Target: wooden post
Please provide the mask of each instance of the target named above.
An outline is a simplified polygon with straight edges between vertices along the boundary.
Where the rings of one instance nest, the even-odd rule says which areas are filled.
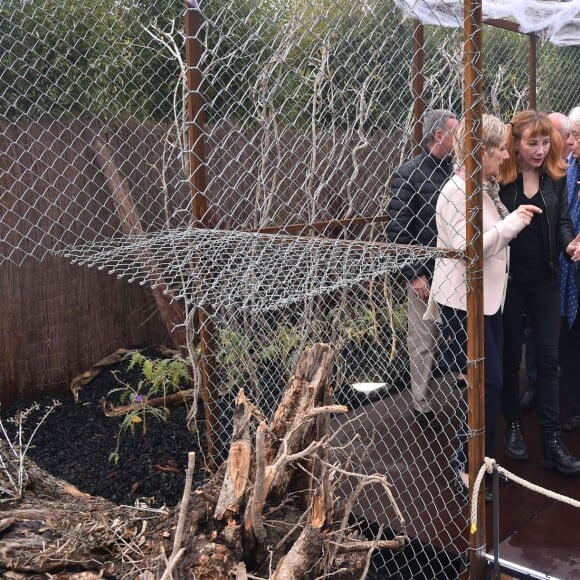
[[[187,122],[188,130],[189,150],[190,180],[192,188],[192,197],[194,225],[203,226],[203,221],[207,211],[207,200],[205,194],[207,183],[207,177],[205,159],[205,149],[203,103],[200,91],[201,81],[201,72],[199,68],[202,46],[198,37],[201,26],[201,17],[197,2],[193,0],[185,0],[185,37],[186,59],[187,110],[188,116]]]
[[[185,0],[185,39],[186,59],[187,119],[189,150],[189,167],[192,196],[192,214],[194,227],[207,227],[208,207],[205,191],[207,186],[203,100],[200,92],[201,80],[201,71],[199,67],[202,50],[199,34],[201,27],[201,14],[196,0]],[[217,428],[218,423],[216,419],[220,416],[215,379],[215,357],[217,349],[211,307],[206,307],[197,311],[195,319],[200,342],[201,397],[205,407],[205,422],[208,445],[209,468],[213,471],[220,465],[221,440]]]
[[[537,105],[537,40],[535,34],[529,34],[529,109],[536,109]]]
[[[467,178],[466,185],[466,278],[468,291],[467,296],[467,341],[468,421],[470,433],[474,434],[468,441],[470,487],[472,488],[478,471],[483,462],[485,449],[484,380],[483,275],[482,197],[481,146],[483,103],[482,12],[481,0],[466,0],[464,6],[464,62],[465,78],[464,101],[466,129],[465,133],[466,147],[470,153],[465,164]],[[470,580],[483,580],[485,576],[485,518],[478,518],[477,530],[469,530],[470,564]],[[481,492],[478,498],[478,511],[484,514],[484,500]]]
[[[422,24],[417,18],[413,22],[413,48],[412,77],[412,92],[414,101],[413,108],[415,122],[414,129],[414,155],[421,153],[421,146],[423,130],[422,123],[422,118],[425,106],[424,100],[422,95],[424,87],[424,77],[423,73],[424,63],[424,29]]]

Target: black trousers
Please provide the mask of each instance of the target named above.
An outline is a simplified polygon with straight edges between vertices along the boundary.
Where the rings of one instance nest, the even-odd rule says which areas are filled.
[[[500,312],[493,315],[484,315],[484,332],[485,416],[485,455],[495,459],[495,439],[499,409],[500,395],[502,388],[502,355],[503,337],[502,316]],[[464,373],[467,371],[466,348],[467,337],[466,326],[466,312],[442,305],[441,309],[442,327],[442,335],[445,342],[444,354],[447,358],[448,365],[452,371]],[[455,453],[450,462],[451,467],[455,470],[467,471],[467,441],[468,437],[467,414],[467,402],[464,398],[459,409],[460,421],[458,431],[458,445]]]
[[[537,372],[536,395],[538,419],[541,430],[545,432],[560,432],[559,401],[558,350],[561,320],[560,313],[560,295],[558,282],[550,279],[535,285],[519,285],[509,281],[503,313],[504,339],[503,366],[502,412],[507,423],[521,419],[520,396],[520,386],[519,377],[523,338],[521,328],[522,314],[527,311],[534,339]]]
[[[566,394],[566,399],[569,404],[569,408],[566,414],[573,415],[580,415],[580,314],[578,314],[571,328],[566,319],[562,319],[562,323],[560,339],[560,384]]]

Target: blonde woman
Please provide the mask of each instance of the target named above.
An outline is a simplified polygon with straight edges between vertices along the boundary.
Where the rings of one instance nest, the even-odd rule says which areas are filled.
[[[502,306],[507,280],[509,242],[526,227],[541,210],[531,205],[522,205],[510,214],[498,198],[499,185],[496,180],[502,164],[509,156],[507,149],[507,130],[505,124],[494,115],[483,115],[481,157],[483,180],[483,262],[485,345],[485,386],[486,456],[495,457],[494,443],[502,382],[502,355],[503,339]],[[433,300],[440,306],[445,353],[452,370],[458,373],[464,373],[466,369],[466,261],[449,258],[443,258],[436,261],[432,287]],[[465,126],[463,121],[456,134],[455,153],[458,166],[456,173],[443,188],[436,205],[436,218],[438,237],[437,246],[464,251],[466,246],[466,178],[463,164],[468,154],[464,142]],[[458,435],[459,443],[457,451],[451,461],[454,477],[462,494],[466,496],[468,491],[466,423],[462,419]],[[486,500],[490,501],[491,495],[486,493]]]

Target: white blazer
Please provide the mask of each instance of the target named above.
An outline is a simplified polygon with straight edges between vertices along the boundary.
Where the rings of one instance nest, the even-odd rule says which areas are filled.
[[[509,260],[508,244],[526,225],[514,210],[505,219],[501,218],[491,198],[484,192],[482,196],[483,218],[483,259],[484,315],[494,315],[503,305],[507,283]],[[466,193],[465,180],[456,174],[445,183],[436,203],[437,247],[464,251],[466,246]],[[436,258],[430,299],[439,304],[466,311],[466,302],[467,290],[465,261],[451,258]]]

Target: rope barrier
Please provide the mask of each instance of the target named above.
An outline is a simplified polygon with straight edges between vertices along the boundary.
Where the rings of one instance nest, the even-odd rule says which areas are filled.
[[[470,516],[470,533],[473,534],[477,531],[477,520],[478,516],[477,501],[482,480],[486,472],[492,474],[495,466],[499,474],[502,474],[509,479],[530,490],[544,495],[549,498],[565,503],[573,507],[580,508],[580,501],[571,498],[552,491],[530,482],[512,473],[506,469],[498,465],[494,458],[485,457],[484,461],[477,474],[474,484],[470,502],[471,507]]]

